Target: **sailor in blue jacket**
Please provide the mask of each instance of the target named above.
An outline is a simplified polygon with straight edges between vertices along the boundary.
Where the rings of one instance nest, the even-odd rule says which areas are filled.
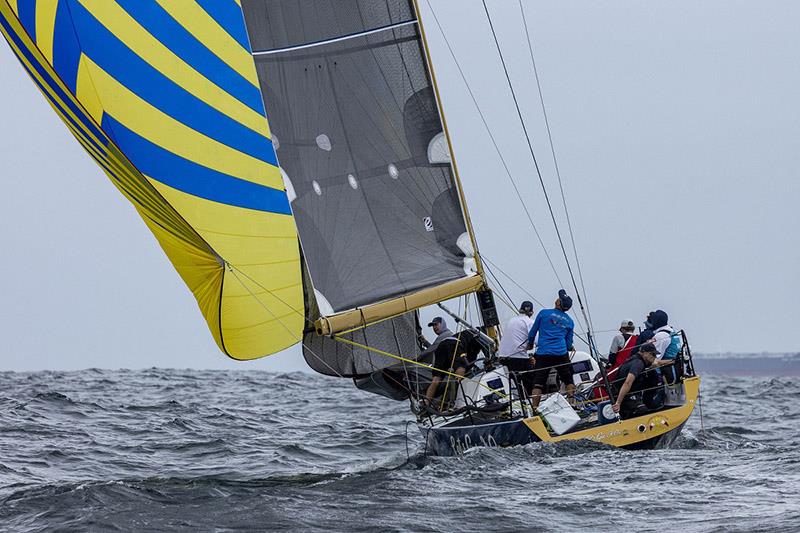
[[[555,367],[561,380],[566,386],[566,391],[569,398],[574,395],[575,388],[571,363],[568,353],[573,350],[574,321],[566,312],[572,307],[572,300],[567,294],[565,290],[561,289],[558,294],[554,309],[540,310],[528,335],[528,350],[533,349],[535,340],[538,334],[538,341],[535,345],[532,403],[534,408],[538,406],[542,393],[545,388],[551,369]]]

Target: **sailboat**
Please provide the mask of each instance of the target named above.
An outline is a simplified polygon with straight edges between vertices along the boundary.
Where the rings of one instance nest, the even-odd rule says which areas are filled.
[[[565,431],[516,392],[515,379],[496,358],[500,335],[496,294],[475,236],[443,111],[417,0],[56,0],[0,0],[0,30],[30,77],[78,141],[138,212],[192,293],[220,351],[237,360],[256,359],[300,343],[307,366],[322,374],[350,379],[362,390],[409,403],[430,453],[451,456],[473,446],[512,446],[530,442],[587,439],[619,447],[663,447],[675,439],[698,401],[699,387],[687,341],[675,361],[682,377],[664,388],[669,400],[658,410],[622,420],[608,414],[600,399],[589,397],[606,375],[590,336],[587,350],[571,356],[584,397],[578,423]],[[437,403],[421,405],[421,392],[431,381],[431,362],[422,357],[420,309],[436,305],[479,341],[482,355],[463,377],[449,372]],[[444,306],[448,300],[475,306],[475,321]]]

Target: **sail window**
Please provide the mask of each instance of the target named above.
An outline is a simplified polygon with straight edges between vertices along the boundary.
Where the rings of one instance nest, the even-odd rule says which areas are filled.
[[[463,259],[463,270],[466,275],[472,275],[477,273],[477,263],[475,259],[475,253],[473,245],[468,233],[464,231],[458,238],[456,243],[459,249],[463,252],[465,256]]]
[[[399,171],[396,165],[394,164],[389,164],[387,169],[390,177],[395,180],[398,179],[399,175]]]
[[[352,189],[357,190],[358,188],[358,183],[354,175],[349,173],[348,178],[348,182]]]
[[[456,243],[459,249],[463,252],[465,256],[470,257],[474,257],[474,248],[472,242],[468,233],[464,231],[457,239]]]
[[[315,180],[312,181],[312,185],[314,192],[319,196],[323,195],[322,194],[322,190],[320,184]]]
[[[332,145],[329,137],[325,134],[321,134],[316,137],[316,143],[318,147],[322,150],[327,151],[331,151]]]
[[[443,132],[439,132],[429,143],[427,151],[427,155],[429,163],[434,164],[447,164],[451,162],[451,158],[449,150],[449,146],[446,138]]]
[[[294,187],[289,177],[286,173],[283,168],[280,168],[280,172],[284,185],[288,199],[290,203],[294,201],[297,197]]]
[[[333,308],[323,293],[316,289],[314,289],[315,298],[319,311],[321,315],[326,316],[334,314],[334,310]]]

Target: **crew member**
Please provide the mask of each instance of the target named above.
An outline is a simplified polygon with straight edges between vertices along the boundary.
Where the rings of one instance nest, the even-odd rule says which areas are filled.
[[[434,354],[439,343],[443,340],[454,335],[452,331],[448,328],[445,320],[441,317],[434,317],[427,326],[432,328],[436,337],[433,343],[428,342],[426,338],[420,333],[418,338],[419,342],[423,349],[418,359],[421,360]]]
[[[640,334],[636,345],[631,355],[636,355],[638,352],[641,346],[649,342],[656,342],[653,340],[658,331],[667,331],[671,332],[672,328],[668,324],[668,317],[667,313],[661,310],[658,310],[649,312],[644,323],[644,328]]]
[[[618,378],[615,382],[615,386],[618,390],[616,400],[612,407],[615,412],[620,412],[624,418],[635,413],[641,404],[637,401],[633,400],[626,402],[626,398],[629,394],[644,391],[651,392],[648,390],[658,386],[658,381],[655,371],[645,372],[645,368],[652,366],[656,359],[656,348],[651,342],[641,346],[638,354],[629,358],[618,370]],[[650,394],[647,398],[653,398],[654,394]],[[656,405],[647,405],[652,408]]]
[[[529,301],[523,301],[519,309],[519,314],[511,318],[504,329],[498,352],[501,361],[513,375],[521,399],[531,394],[533,382],[533,362],[527,351],[528,334],[534,324],[533,316],[533,304]]]
[[[567,294],[565,290],[561,289],[558,294],[554,309],[541,310],[537,315],[528,337],[528,349],[536,348],[534,359],[532,402],[534,408],[538,406],[551,369],[555,367],[561,380],[566,386],[566,391],[569,398],[574,395],[575,388],[571,363],[568,352],[573,350],[574,321],[566,312],[572,307],[572,299]],[[534,342],[538,334],[538,343]]]
[[[636,343],[635,326],[633,320],[623,320],[620,327],[619,332],[612,340],[608,358],[610,368],[614,368],[624,363],[627,359]]]
[[[431,382],[426,391],[426,398],[429,402],[434,398],[441,381],[449,376],[455,377],[459,381],[465,375],[467,370],[476,360],[482,348],[473,332],[465,330],[440,340],[435,349]]]
[[[668,314],[662,310],[656,310],[649,315],[648,319],[651,324],[654,333],[653,342],[656,348],[658,361],[663,359],[670,344],[674,330],[668,323]]]

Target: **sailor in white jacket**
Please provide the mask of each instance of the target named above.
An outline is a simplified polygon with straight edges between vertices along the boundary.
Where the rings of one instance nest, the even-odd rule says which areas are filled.
[[[664,357],[665,353],[671,342],[671,337],[674,330],[668,323],[668,314],[662,310],[652,311],[648,317],[648,321],[650,325],[650,329],[654,332],[653,342],[657,351],[657,360],[660,360]]]

